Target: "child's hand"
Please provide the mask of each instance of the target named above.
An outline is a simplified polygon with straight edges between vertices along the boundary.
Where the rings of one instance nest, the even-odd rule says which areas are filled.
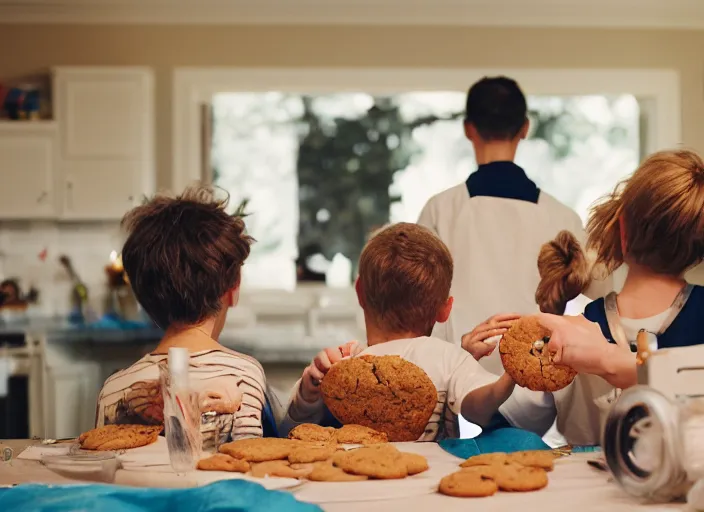
[[[497,345],[497,341],[485,341],[490,338],[503,335],[521,316],[517,314],[499,314],[491,317],[474,328],[471,332],[464,335],[461,341],[462,348],[467,351],[477,360],[489,355],[494,351]]]
[[[340,346],[336,348],[328,348],[318,353],[309,366],[304,370],[301,382],[301,395],[304,400],[311,403],[316,402],[320,397],[320,392],[319,385],[325,375],[333,365],[346,357],[354,356],[360,352],[361,348],[356,341],[352,341]]]

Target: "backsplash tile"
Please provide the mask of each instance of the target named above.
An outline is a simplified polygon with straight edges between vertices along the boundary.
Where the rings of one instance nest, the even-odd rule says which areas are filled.
[[[0,275],[1,279],[18,278],[24,292],[34,285],[40,292],[39,304],[33,309],[40,315],[63,316],[69,313],[71,308],[71,282],[67,273],[58,261],[61,255],[69,256],[76,271],[88,288],[91,306],[98,312],[104,312],[107,293],[105,266],[109,261],[111,251],[120,251],[123,239],[118,222],[73,222],[69,223],[10,221],[0,223]]]

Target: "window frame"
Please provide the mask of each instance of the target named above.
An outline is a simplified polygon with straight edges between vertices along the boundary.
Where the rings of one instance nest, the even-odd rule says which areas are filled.
[[[178,68],[174,71],[173,92],[172,172],[171,187],[178,192],[192,183],[203,179],[202,170],[203,155],[201,118],[203,105],[210,102],[215,94],[226,92],[252,92],[273,90],[303,93],[368,92],[374,94],[385,94],[412,91],[466,91],[471,84],[485,76],[506,75],[518,80],[526,95],[548,95],[633,94],[640,100],[646,118],[643,154],[681,144],[681,104],[680,77],[678,71],[666,69],[426,69],[391,68],[371,69],[339,68],[260,68]]]

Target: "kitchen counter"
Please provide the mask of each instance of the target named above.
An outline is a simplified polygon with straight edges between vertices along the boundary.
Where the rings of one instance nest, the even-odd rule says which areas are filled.
[[[106,345],[154,347],[163,336],[163,331],[155,327],[146,327],[117,328],[98,326],[76,326],[63,319],[47,318],[37,318],[24,322],[0,323],[0,336],[23,333],[36,342],[41,341],[49,345],[81,345],[87,348]],[[308,363],[322,348],[348,341],[345,339],[337,340],[335,335],[323,336],[318,339],[291,339],[291,332],[285,329],[245,328],[240,329],[225,327],[219,341],[227,348],[252,356],[262,363]]]
[[[19,373],[28,383],[28,398],[17,395],[29,412],[27,437],[35,436],[53,438],[71,437],[95,425],[96,405],[99,391],[107,378],[117,371],[128,367],[153,350],[162,336],[162,330],[152,327],[130,326],[124,329],[107,321],[85,327],[72,325],[66,319],[46,318],[32,318],[26,321],[7,322],[0,324],[0,349],[5,345],[11,347],[4,352],[12,359],[13,375]],[[282,403],[286,403],[292,388],[304,369],[321,349],[343,343],[357,338],[347,326],[336,323],[336,317],[316,324],[315,329],[307,330],[297,325],[298,317],[287,323],[288,317],[280,313],[255,325],[240,325],[236,315],[221,333],[220,342],[226,347],[254,357],[262,364],[269,385]]]

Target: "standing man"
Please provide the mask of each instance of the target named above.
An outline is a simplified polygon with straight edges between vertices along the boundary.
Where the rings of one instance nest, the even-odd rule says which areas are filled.
[[[478,168],[465,182],[442,192],[431,198],[422,210],[418,223],[434,231],[449,248],[454,260],[455,270],[451,292],[455,300],[452,313],[445,324],[437,324],[434,335],[459,344],[466,333],[481,331],[479,336],[466,336],[463,345],[479,359],[492,349],[475,351],[469,344],[478,344],[477,340],[502,333],[516,316],[495,317],[490,323],[486,319],[503,312],[511,311],[520,315],[537,313],[535,294],[539,281],[537,261],[541,246],[554,238],[562,230],[569,230],[580,240],[586,239],[580,217],[573,211],[539,188],[514,161],[519,142],[526,138],[529,126],[526,98],[515,81],[505,77],[484,78],[472,86],[467,97],[464,127],[466,136],[473,145]],[[503,371],[497,349],[480,361],[487,370],[499,374]],[[596,283],[589,295],[601,296],[610,290],[610,281]],[[530,428],[536,432],[542,428]]]

